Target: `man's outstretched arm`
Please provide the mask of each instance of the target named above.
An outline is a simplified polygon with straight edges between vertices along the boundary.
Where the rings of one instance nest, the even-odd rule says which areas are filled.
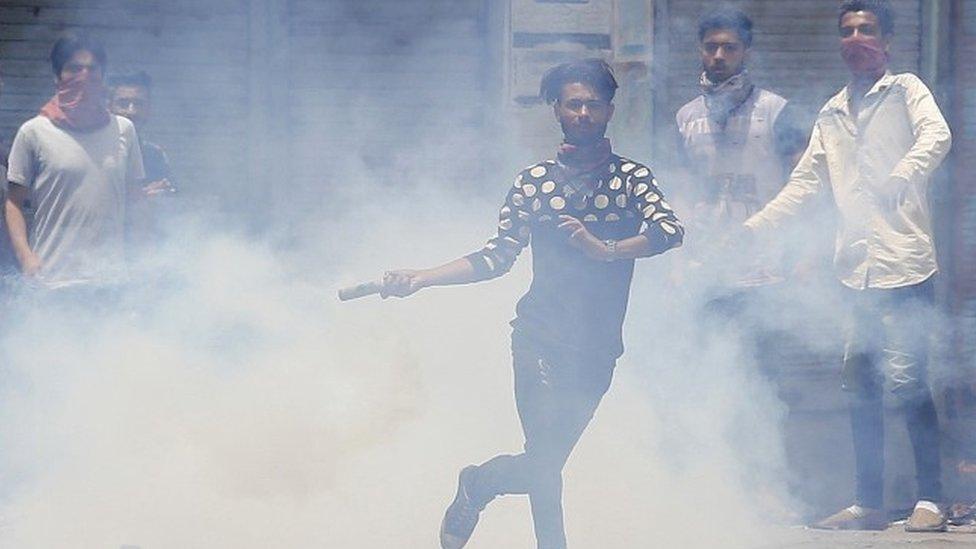
[[[383,279],[383,289],[381,293],[382,297],[406,297],[424,288],[439,286],[459,285],[477,282],[481,279],[478,275],[470,260],[465,256],[440,266],[422,270],[401,270],[385,272]]]
[[[827,154],[823,142],[819,124],[814,126],[810,142],[799,162],[792,172],[788,181],[778,194],[758,212],[745,221],[744,226],[747,230],[743,233],[746,238],[752,238],[757,234],[768,234],[777,230],[788,220],[798,215],[803,208],[817,195],[822,191],[829,178],[829,172],[827,166]]]
[[[381,295],[385,297],[406,297],[424,288],[431,287],[469,284],[499,277],[510,271],[521,251],[529,244],[530,236],[529,222],[530,214],[524,207],[525,201],[520,184],[521,176],[508,195],[504,205],[500,210],[497,234],[479,251],[434,268],[419,270],[398,270],[385,273]]]

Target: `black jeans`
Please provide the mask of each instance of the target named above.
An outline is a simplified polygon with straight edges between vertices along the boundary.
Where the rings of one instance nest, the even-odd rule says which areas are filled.
[[[856,463],[856,500],[862,507],[883,508],[884,448],[883,390],[887,390],[897,408],[904,413],[914,454],[918,489],[918,498],[938,502],[942,497],[939,427],[934,403],[927,380],[928,337],[934,302],[933,284],[931,280],[917,285],[894,289],[848,290],[847,297],[851,306],[847,321],[843,377],[844,389],[849,393],[851,421]]]
[[[475,493],[486,503],[498,495],[525,494],[529,495],[538,549],[562,549],[566,547],[562,502],[562,469],[611,383],[615,362],[594,363],[563,352],[546,351],[515,336],[513,340],[513,360],[516,403],[525,438],[524,451],[517,455],[499,455],[478,467]]]

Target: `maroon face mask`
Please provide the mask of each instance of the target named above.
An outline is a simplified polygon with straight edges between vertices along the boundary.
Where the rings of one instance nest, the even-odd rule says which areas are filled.
[[[878,75],[884,72],[888,62],[888,54],[880,38],[871,36],[855,35],[841,40],[842,57],[852,72],[861,75]]]
[[[71,78],[62,80],[58,84],[57,94],[41,109],[40,113],[50,119],[57,125],[69,129],[83,131],[92,131],[103,127],[110,122],[110,116],[105,104],[105,91],[101,78],[95,78],[87,74],[82,74]]]

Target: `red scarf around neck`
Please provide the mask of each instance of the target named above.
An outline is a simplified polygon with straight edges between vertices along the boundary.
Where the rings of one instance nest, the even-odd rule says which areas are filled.
[[[80,75],[59,81],[56,94],[42,107],[40,114],[50,119],[53,123],[62,128],[86,132],[102,128],[110,122],[110,115],[106,107],[104,86],[100,78],[94,78],[85,72]]]
[[[592,171],[606,164],[612,153],[610,139],[604,138],[594,143],[585,145],[576,145],[564,142],[559,148],[557,157],[560,164],[576,172],[582,173]]]

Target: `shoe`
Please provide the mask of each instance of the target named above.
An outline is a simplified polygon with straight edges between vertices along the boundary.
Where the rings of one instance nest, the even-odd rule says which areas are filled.
[[[976,504],[960,503],[956,503],[950,508],[948,520],[949,524],[953,526],[961,526],[972,525],[976,516]]]
[[[475,500],[472,494],[473,480],[477,470],[477,466],[468,466],[460,471],[456,496],[446,511],[442,521],[440,532],[441,549],[462,549],[468,542],[478,522],[480,513],[487,503]]]
[[[947,530],[948,524],[947,514],[941,507],[934,503],[929,501],[921,500],[916,505],[912,514],[909,518],[905,526],[906,532],[943,532]]]
[[[889,524],[885,512],[881,509],[864,508],[858,505],[854,505],[840,511],[813,525],[812,528],[828,530],[886,530]]]

